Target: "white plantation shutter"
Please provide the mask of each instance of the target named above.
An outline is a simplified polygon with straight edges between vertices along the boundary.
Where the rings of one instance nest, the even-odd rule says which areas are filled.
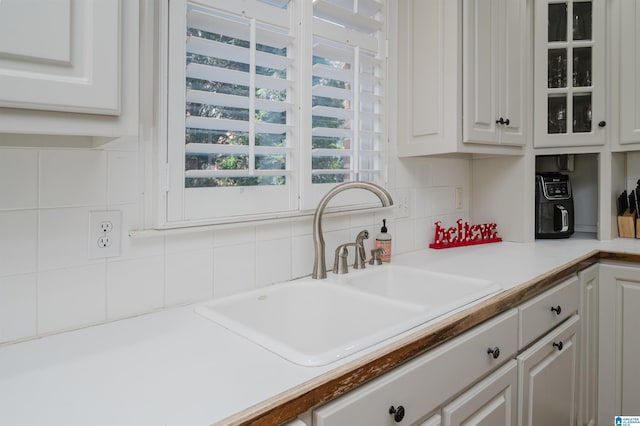
[[[183,108],[181,118],[170,123],[169,139],[176,146],[174,158],[183,158],[183,167],[171,167],[171,186],[168,193],[168,217],[176,221],[205,219],[213,217],[234,217],[297,210],[297,179],[291,175],[298,169],[293,164],[297,145],[294,121],[294,82],[292,75],[294,60],[291,47],[295,39],[290,34],[290,13],[285,2],[261,2],[255,1],[244,2],[254,7],[236,11],[237,3],[225,1],[185,2],[183,13],[186,21],[176,31],[184,31],[182,51],[175,55],[183,55],[183,68],[176,71],[178,75],[172,82],[182,82],[182,89],[170,90],[169,107]]]
[[[168,18],[169,22],[167,68],[167,153],[166,226],[203,222],[225,222],[288,215],[313,208],[330,187],[341,182],[359,180],[385,183],[386,130],[384,120],[384,87],[386,64],[386,7],[383,0],[169,0]],[[348,204],[372,201],[356,195]]]
[[[386,44],[383,2],[375,0],[314,0],[313,6],[312,123],[311,144],[304,147],[311,157],[311,177],[303,182],[306,208],[312,208],[332,184],[349,181],[369,181],[385,184],[386,132],[384,120],[384,84],[386,65]],[[361,197],[355,194],[349,197],[353,203],[361,202]]]

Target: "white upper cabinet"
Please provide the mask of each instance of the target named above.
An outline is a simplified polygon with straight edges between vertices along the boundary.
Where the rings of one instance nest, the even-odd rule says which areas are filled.
[[[568,147],[602,145],[606,142],[605,77],[605,4],[603,0],[584,1],[564,0],[535,1],[535,51],[534,55],[535,97],[535,124],[534,133],[535,147]]]
[[[5,0],[0,3],[0,73],[0,105],[11,107],[116,115],[120,113],[120,45],[119,41],[120,1],[91,1],[51,0],[36,3],[22,0]]]
[[[526,131],[530,108],[527,104],[526,82],[529,76],[527,6],[526,0],[507,1],[503,0],[399,0],[398,5],[398,152],[400,156],[432,155],[454,153],[509,154],[521,154],[527,137]]]
[[[526,109],[525,83],[527,73],[526,16],[526,3],[522,1],[492,0],[471,0],[463,2],[463,26],[464,30],[463,55],[463,141],[492,144],[525,145],[525,128],[526,120],[524,116]]]
[[[36,1],[14,0],[1,0],[0,5],[0,107],[2,111],[0,119],[0,133],[29,133],[101,136],[119,136],[134,132],[137,127],[138,17],[138,2],[129,0],[85,0],[81,1],[61,0]]]
[[[619,23],[616,27],[612,26],[612,31],[618,31],[620,51],[620,84],[619,88],[620,104],[620,144],[640,143],[640,82],[637,78],[640,74],[640,0],[624,0],[618,2],[620,10]]]

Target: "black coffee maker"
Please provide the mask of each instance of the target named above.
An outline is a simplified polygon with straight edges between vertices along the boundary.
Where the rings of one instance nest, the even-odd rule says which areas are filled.
[[[538,173],[535,178],[536,185],[535,198],[535,238],[545,239],[558,238],[566,238],[571,236],[574,232],[574,212],[573,197],[569,177],[563,174],[554,172]]]

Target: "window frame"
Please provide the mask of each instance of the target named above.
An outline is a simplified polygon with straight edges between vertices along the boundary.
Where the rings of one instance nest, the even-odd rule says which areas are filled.
[[[185,46],[176,50],[171,40],[184,40],[184,33],[171,27],[170,21],[173,16],[180,16],[184,20],[187,0],[163,0],[156,10],[157,21],[154,66],[157,78],[155,86],[157,99],[153,129],[155,167],[153,173],[153,214],[147,216],[156,230],[208,225],[223,225],[311,216],[321,196],[338,184],[325,184],[303,185],[304,180],[311,177],[311,144],[304,144],[304,135],[310,135],[312,115],[307,109],[311,104],[311,84],[298,84],[311,78],[311,54],[298,54],[294,67],[297,71],[295,78],[299,95],[296,100],[293,115],[298,124],[295,136],[298,145],[291,152],[291,158],[294,163],[294,173],[288,177],[292,190],[289,207],[281,211],[244,214],[247,204],[237,207],[244,213],[233,216],[189,218],[185,216],[184,177],[179,188],[181,203],[169,203],[169,190],[174,191],[178,181],[171,177],[176,168],[184,172],[184,137],[180,143],[172,143],[168,124],[172,114],[184,114],[184,105],[170,104],[170,77],[176,73],[184,76],[184,62],[169,59],[178,55],[184,58]],[[388,72],[389,68],[387,45],[391,35],[389,31],[389,3],[385,1],[384,6],[385,20],[379,47],[383,54],[384,74],[382,85],[386,100],[382,103],[383,129],[380,144],[379,160],[382,166],[378,183],[386,187],[388,183],[387,170],[389,151],[389,119],[389,109],[390,101]],[[294,19],[301,18],[299,25],[290,24],[297,42],[295,47],[298,51],[309,52],[313,42],[313,3],[305,0],[291,0],[290,5]],[[340,194],[331,204],[329,211],[355,211],[379,205],[377,200],[365,191],[351,191],[347,194]],[[244,197],[260,203],[260,196],[270,199],[270,186],[234,187],[232,191],[250,193],[252,197]],[[226,9],[241,14],[246,6],[246,2],[233,2],[231,7],[226,0],[195,0],[209,8],[224,4]],[[264,8],[274,7],[252,1]],[[180,89],[172,89],[184,91],[184,83]]]

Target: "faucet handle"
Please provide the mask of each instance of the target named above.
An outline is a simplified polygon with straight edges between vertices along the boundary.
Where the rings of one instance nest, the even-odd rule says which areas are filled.
[[[386,250],[385,249],[380,247],[381,248],[376,248],[371,250],[371,256],[372,256],[369,262],[370,265],[382,265],[381,254],[386,254]]]
[[[348,247],[351,246],[357,247],[359,245],[355,243],[346,243],[340,245],[336,248],[335,253],[333,272],[335,274],[344,274],[348,273],[348,264],[347,260],[348,254]]]
[[[355,245],[356,243],[356,250],[354,263],[353,268],[356,269],[364,269],[366,265],[366,252],[364,246],[364,240],[369,238],[369,233],[366,229],[359,232],[356,238]]]

